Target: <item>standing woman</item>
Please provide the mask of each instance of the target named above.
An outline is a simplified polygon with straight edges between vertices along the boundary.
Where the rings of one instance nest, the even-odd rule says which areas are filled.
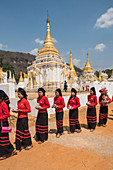
[[[2,125],[3,127],[7,127],[9,126],[8,121],[8,117],[10,117],[10,115],[7,105],[3,100],[3,96],[4,97],[2,92],[0,90],[0,160],[6,159],[6,158],[17,154],[17,152],[15,151],[13,146],[10,142],[9,138],[9,134],[7,133],[2,133]]]
[[[97,99],[96,92],[94,87],[93,86],[90,90],[90,95],[88,95],[88,102],[86,104],[88,107],[87,112],[87,116],[88,130],[89,128],[92,133],[94,130],[95,130],[97,121],[96,111]]]
[[[48,138],[48,117],[47,108],[51,107],[50,106],[48,99],[45,95],[45,90],[43,88],[39,88],[38,91],[38,95],[39,97],[37,99],[37,106],[35,107],[38,111],[38,114],[36,122],[36,136],[35,134],[36,142],[37,140],[39,144],[41,144],[47,140]]]
[[[15,110],[12,111],[18,113],[18,116],[16,128],[16,149],[20,151],[23,149],[28,150],[32,148],[33,147],[32,145],[31,136],[29,131],[28,122],[28,113],[32,111],[31,110],[29,103],[27,99],[27,95],[24,89],[20,88],[18,90],[18,97],[21,99],[17,102],[18,108],[19,109]]]
[[[71,91],[71,95],[69,99],[67,105],[68,110],[69,108],[69,117],[70,131],[68,133],[70,134],[75,132],[75,129],[78,129],[77,132],[78,133],[82,132],[81,131],[81,129],[78,118],[78,108],[80,107],[80,103],[79,99],[76,95],[77,93],[76,89],[72,88]]]
[[[9,107],[10,102],[9,98],[6,93],[2,90],[0,90],[0,94],[1,93],[3,97],[3,101],[7,104],[9,112],[10,112],[10,105]]]
[[[54,102],[53,107],[55,108],[56,114],[56,118],[57,128],[57,132],[56,137],[58,137],[58,139],[63,132],[63,108],[65,107],[64,98],[62,97],[62,93],[60,89],[56,89],[55,94],[56,96],[54,98]]]
[[[106,88],[102,89],[98,92],[101,92],[101,94],[99,98],[100,110],[99,117],[99,121],[98,126],[101,126],[106,127],[107,120],[108,116],[108,106],[112,101],[107,94],[107,92]]]

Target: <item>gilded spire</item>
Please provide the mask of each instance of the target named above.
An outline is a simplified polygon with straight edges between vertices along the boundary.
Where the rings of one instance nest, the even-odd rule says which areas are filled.
[[[87,51],[87,61],[85,66],[83,70],[83,72],[93,72],[93,70],[89,62],[89,53]]]
[[[77,77],[78,77],[73,65],[72,54],[72,52],[70,52],[70,66],[72,70],[71,69],[72,76]]]
[[[102,82],[101,73],[101,71],[99,71],[99,76],[98,80],[101,82]]]
[[[20,72],[20,75],[19,82],[24,82],[23,75],[22,77],[22,72]]]
[[[13,73],[13,82],[16,83],[15,77]]]
[[[50,54],[56,55],[59,56],[58,50],[55,48],[54,43],[51,36],[50,27],[50,23],[48,15],[47,16],[47,27],[46,36],[43,47],[39,52],[38,55],[39,56]]]

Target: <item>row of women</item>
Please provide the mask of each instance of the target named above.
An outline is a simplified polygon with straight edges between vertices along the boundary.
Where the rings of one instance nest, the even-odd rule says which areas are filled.
[[[16,127],[16,135],[15,142],[16,148],[15,150],[9,139],[9,134],[7,133],[2,133],[2,126],[9,126],[8,123],[8,117],[10,117],[10,109],[9,104],[10,102],[8,97],[5,93],[4,91],[0,90],[0,144],[0,160],[6,159],[6,158],[17,154],[17,150],[21,151],[23,149],[28,150],[32,148],[33,147],[32,143],[31,136],[28,125],[28,113],[31,112],[31,108],[29,103],[27,99],[27,95],[24,89],[20,88],[18,89],[18,93],[19,101],[17,102],[18,108],[11,111],[18,113],[18,117]],[[45,95],[45,91],[43,88],[39,88],[38,91],[37,105],[35,107],[38,111],[38,113],[36,123],[36,129],[35,140],[40,144],[48,140],[48,115],[47,110],[50,106],[48,99]],[[70,130],[68,133],[70,134],[75,132],[76,129],[79,134],[81,130],[80,124],[78,118],[78,109],[80,106],[80,101],[78,97],[77,98],[77,93],[76,89],[72,88],[71,91],[71,95],[69,99],[67,105],[68,110],[69,108],[69,120]],[[56,137],[60,137],[63,133],[63,109],[65,106],[64,98],[62,97],[62,93],[60,89],[57,89],[55,92],[54,103],[52,107],[55,108],[56,113],[56,117],[57,131]],[[90,95],[88,95],[88,102],[86,103],[88,107],[87,112],[87,118],[88,128],[89,128],[91,132],[95,130],[96,126],[97,119],[96,112],[97,99],[95,89],[93,86],[90,90]],[[101,94],[99,100],[100,105],[99,126],[106,126],[108,113],[108,103],[110,103],[111,99],[107,96],[108,101],[104,100],[105,96],[104,90],[102,88],[102,92],[100,89]]]

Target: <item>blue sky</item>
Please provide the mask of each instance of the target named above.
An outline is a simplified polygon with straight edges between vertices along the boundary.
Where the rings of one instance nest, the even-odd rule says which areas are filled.
[[[67,0],[9,0],[0,1],[0,49],[4,50],[24,52],[36,52],[37,48],[41,49],[43,45],[43,41],[45,38],[46,32],[46,28],[47,10],[48,8],[50,21],[51,30],[51,34],[54,39],[56,48],[58,49],[60,55],[69,63],[69,54],[70,50],[72,51],[74,64],[82,68],[83,68],[86,62],[87,51],[89,51],[90,62],[94,70],[101,70],[107,68],[113,68],[113,0]]]

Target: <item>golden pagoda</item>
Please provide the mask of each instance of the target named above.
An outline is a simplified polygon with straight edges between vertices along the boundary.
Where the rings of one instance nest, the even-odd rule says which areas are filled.
[[[16,83],[15,77],[13,73],[13,82]]]
[[[72,52],[70,52],[70,61],[71,73],[72,77],[78,77],[73,64],[72,56]]]
[[[89,62],[89,53],[87,51],[87,61],[85,66],[83,70],[84,73],[91,72],[93,72],[93,70]]]
[[[55,48],[54,43],[51,36],[50,29],[50,24],[49,17],[47,17],[47,29],[46,36],[43,47],[41,50],[38,50],[38,56],[42,56],[50,54],[55,55],[60,57],[57,49]]]
[[[102,82],[101,73],[101,71],[99,71],[99,76],[98,80],[101,82]]]
[[[20,75],[19,82],[24,82],[23,75],[22,77],[22,72],[20,72]]]

